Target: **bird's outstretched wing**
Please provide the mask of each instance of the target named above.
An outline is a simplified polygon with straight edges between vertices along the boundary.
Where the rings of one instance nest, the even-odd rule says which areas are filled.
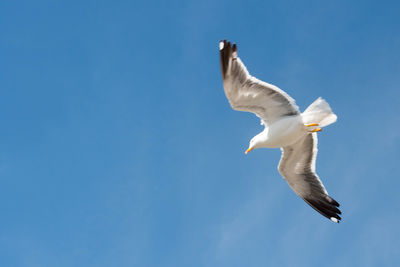
[[[285,179],[294,192],[298,195],[313,208],[321,214],[331,220],[338,223],[342,218],[338,215],[342,212],[338,209],[339,203],[329,196],[324,186],[315,171],[315,165],[317,153],[317,133],[311,133],[306,135],[294,144],[282,148],[282,156],[279,164],[278,169],[281,174]]]
[[[241,111],[245,111],[254,113],[266,123],[271,124],[284,116],[299,115],[299,109],[292,98],[282,90],[271,84],[261,81],[256,78],[251,76],[242,62],[237,56],[237,47],[234,43],[231,47],[231,43],[225,40],[220,42],[220,59],[224,90],[227,97],[233,109]]]

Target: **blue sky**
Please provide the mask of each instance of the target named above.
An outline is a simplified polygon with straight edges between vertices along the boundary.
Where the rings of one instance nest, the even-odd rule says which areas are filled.
[[[0,6],[0,123],[0,256],[3,266],[211,266],[395,266],[400,259],[400,220],[399,179],[400,33],[399,3],[395,1],[167,1],[1,1]],[[343,221],[337,226],[314,211],[292,192],[276,170],[281,152],[277,149],[259,150],[243,155],[249,140],[262,129],[257,118],[252,114],[233,111],[224,96],[219,65],[218,42],[222,38],[238,43],[240,56],[252,74],[287,91],[303,110],[320,95],[328,100],[339,120],[319,134],[318,172],[329,192],[341,205]]]

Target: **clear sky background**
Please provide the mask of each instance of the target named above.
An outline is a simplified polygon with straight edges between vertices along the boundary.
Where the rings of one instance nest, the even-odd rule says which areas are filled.
[[[400,168],[399,154],[400,146],[400,22],[398,1],[214,1],[63,1],[59,0],[15,1],[8,0],[0,2],[0,266],[100,266],[180,267],[293,266],[396,266],[400,259],[400,202],[398,193]],[[280,154],[279,149],[257,150],[245,155],[249,140],[262,129],[255,115],[231,110],[223,91],[219,64],[218,45],[219,39],[230,39],[238,44],[240,56],[252,74],[287,91],[303,110],[320,95],[328,100],[339,120],[319,134],[318,172],[329,192],[341,205],[343,221],[338,225],[322,217],[292,192],[277,170]]]

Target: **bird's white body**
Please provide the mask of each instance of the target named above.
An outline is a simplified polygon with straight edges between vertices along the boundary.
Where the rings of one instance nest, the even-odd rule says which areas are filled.
[[[261,139],[256,148],[262,148],[260,147],[269,148],[278,148],[283,147],[294,144],[296,142],[306,134],[308,133],[308,129],[304,126],[302,116],[299,115],[290,116],[284,117],[270,125],[266,126],[263,132],[262,132],[254,138]]]
[[[303,113],[295,115],[282,117],[268,125],[264,120],[265,130],[253,138],[255,142],[254,148],[278,148],[292,145],[302,138],[307,134],[320,127],[324,127],[336,121],[337,117],[331,110],[328,103],[323,98],[319,98],[311,104]],[[311,123],[317,123],[317,126],[306,127],[306,125]]]

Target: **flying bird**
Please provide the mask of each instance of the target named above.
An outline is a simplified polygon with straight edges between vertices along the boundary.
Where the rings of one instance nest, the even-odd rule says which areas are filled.
[[[329,196],[327,191],[316,173],[315,168],[317,149],[317,133],[324,127],[335,122],[338,118],[332,111],[328,103],[323,98],[317,98],[302,114],[294,100],[286,92],[271,84],[262,81],[250,75],[243,63],[237,55],[237,46],[225,40],[219,42],[221,69],[225,94],[232,108],[239,111],[251,112],[258,116],[265,127],[263,131],[252,138],[245,153],[257,148],[281,148],[282,154],[278,167],[279,171],[294,192],[313,208],[327,218],[337,223],[341,221],[339,203]]]

